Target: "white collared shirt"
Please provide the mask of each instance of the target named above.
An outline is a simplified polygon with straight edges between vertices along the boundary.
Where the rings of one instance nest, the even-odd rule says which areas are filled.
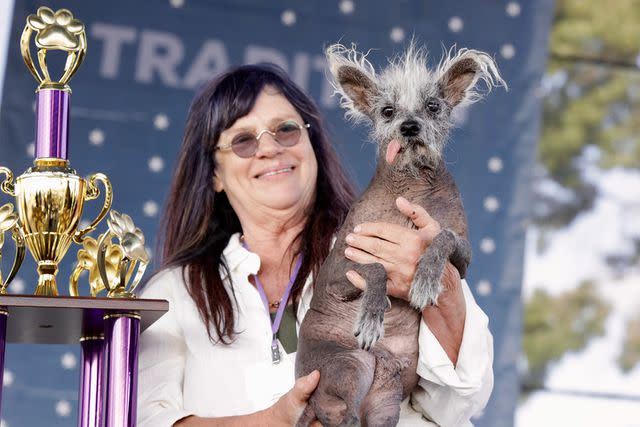
[[[138,403],[138,426],[143,427],[170,427],[178,420],[189,415],[216,417],[249,414],[269,407],[293,386],[295,354],[288,354],[281,348],[282,362],[277,365],[272,364],[270,347],[272,338],[270,318],[258,292],[249,281],[249,275],[259,272],[260,258],[242,246],[237,233],[231,238],[223,253],[228,265],[237,302],[235,307],[237,337],[231,345],[212,344],[194,302],[187,292],[181,268],[163,270],[148,282],[140,297],[169,300],[170,310],[140,336]],[[493,387],[493,345],[487,317],[477,305],[464,279],[463,287],[466,304],[466,316],[463,339],[455,368],[436,338],[423,320],[420,327],[418,373],[421,378],[417,389],[402,403],[400,426],[432,426],[428,419],[442,426],[470,426],[470,417],[484,409]],[[312,295],[311,276],[305,283],[297,313],[298,319],[302,319],[308,309]],[[229,281],[223,277],[226,288],[230,291]]]

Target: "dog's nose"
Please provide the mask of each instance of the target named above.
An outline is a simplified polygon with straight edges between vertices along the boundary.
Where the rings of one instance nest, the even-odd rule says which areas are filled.
[[[406,137],[410,137],[418,135],[420,131],[420,126],[417,121],[410,120],[412,121],[406,121],[401,124],[400,129],[402,135]]]

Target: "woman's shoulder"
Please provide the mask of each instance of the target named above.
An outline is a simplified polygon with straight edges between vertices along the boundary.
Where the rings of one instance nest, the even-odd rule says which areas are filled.
[[[140,298],[151,299],[173,299],[176,291],[185,289],[185,280],[183,272],[184,268],[181,266],[175,266],[162,269],[156,272],[147,282],[144,286],[139,295]]]

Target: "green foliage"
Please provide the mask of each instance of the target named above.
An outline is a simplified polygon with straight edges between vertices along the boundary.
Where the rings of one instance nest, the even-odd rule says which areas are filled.
[[[626,338],[623,347],[623,351],[618,360],[619,365],[623,371],[627,372],[634,368],[640,361],[640,314],[635,318],[629,320],[626,328],[627,332]]]
[[[540,144],[540,160],[547,168],[553,178],[562,184],[574,189],[580,186],[580,177],[575,167],[575,160],[586,144],[594,144],[603,150],[602,167],[622,166],[640,169],[640,70],[632,66],[640,52],[640,0],[612,0],[605,2],[593,0],[558,0],[556,14],[550,38],[550,50],[552,54],[549,66],[549,73],[560,72],[567,74],[567,80],[562,89],[549,95],[545,103],[543,129]],[[631,67],[619,67],[619,63],[628,63]]]
[[[523,382],[529,387],[538,387],[543,385],[545,375],[550,364],[558,360],[568,351],[577,351],[583,349],[588,341],[593,337],[603,335],[604,331],[604,321],[610,311],[610,307],[600,299],[593,283],[584,281],[578,288],[555,297],[540,289],[536,290],[525,306],[523,333],[523,348],[527,359],[528,371]]]

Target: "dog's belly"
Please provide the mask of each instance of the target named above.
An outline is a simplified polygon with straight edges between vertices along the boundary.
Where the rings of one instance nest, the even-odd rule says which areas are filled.
[[[377,363],[374,379],[384,381],[384,377],[397,371],[397,366],[403,366],[400,371],[403,387],[403,395],[407,396],[417,384],[418,337],[420,322],[420,314],[406,302],[392,297],[392,307],[385,312],[384,323],[384,337],[369,351],[376,355]],[[338,352],[359,349],[358,341],[354,335],[354,325],[361,301],[361,298],[351,301],[324,305],[324,307],[333,306],[328,310],[309,309],[301,326],[301,332],[298,345],[299,353],[307,353],[306,357],[315,367],[309,366],[309,371],[330,362]],[[322,343],[323,350],[318,352],[317,343]],[[308,353],[312,346],[316,354],[312,355]]]

